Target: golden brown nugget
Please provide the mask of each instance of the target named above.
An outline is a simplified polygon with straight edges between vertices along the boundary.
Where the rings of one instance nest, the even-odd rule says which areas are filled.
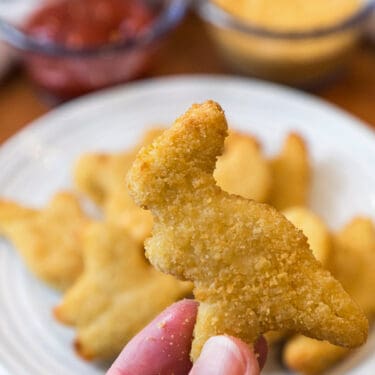
[[[161,128],[154,128],[148,130],[143,136],[141,142],[132,149],[126,152],[112,153],[87,153],[80,157],[77,162],[74,169],[74,181],[77,188],[81,193],[85,194],[97,204],[101,206],[104,204],[113,191],[117,192],[120,188],[125,186],[125,176],[133,161],[137,152],[142,146],[150,143],[155,138],[162,133]]]
[[[6,200],[0,200],[0,235],[5,236],[9,236],[12,229],[15,225],[19,225],[20,222],[29,220],[35,217],[38,211],[35,209],[24,207],[12,201]]]
[[[118,354],[126,343],[142,328],[167,306],[190,292],[191,288],[190,283],[182,282],[154,270],[145,259],[143,247],[121,228],[107,223],[92,223],[85,232],[83,252],[85,268],[83,273],[76,283],[65,295],[60,305],[55,308],[55,316],[64,323],[77,327],[76,349],[81,356],[88,359],[101,359],[112,358]]]
[[[279,210],[283,210],[289,207],[296,206],[306,206],[308,198],[311,172],[308,152],[304,140],[298,135],[293,133],[288,136],[280,153],[277,157],[270,161],[270,165],[272,173],[273,179],[269,202],[273,206]]]
[[[121,153],[116,154],[102,153],[89,153],[81,156],[76,165],[74,171],[74,182],[79,192],[85,194],[97,204],[101,206],[104,204],[112,190],[117,188],[123,184],[126,173],[134,159],[133,152]]]
[[[150,235],[152,226],[152,215],[148,212],[138,207],[130,197],[125,184],[125,176],[133,161],[137,152],[142,145],[148,144],[159,135],[163,132],[160,128],[154,128],[148,130],[144,135],[140,143],[128,152],[118,153],[100,153],[86,154],[79,159],[75,169],[75,183],[79,191],[85,194],[97,204],[103,208],[105,219],[113,224],[121,226],[132,234],[134,238],[143,243],[144,239]]]
[[[354,219],[338,233],[334,236],[334,249],[329,266],[333,273],[349,293],[359,304],[363,309],[371,322],[374,318],[375,304],[373,293],[375,286],[375,231],[373,223],[370,219],[358,217]],[[297,336],[288,343],[285,348],[283,353],[284,361],[287,366],[304,374],[318,374],[322,372],[350,353],[350,351],[325,342],[315,340],[301,336]]]
[[[323,266],[327,267],[332,250],[332,241],[330,232],[326,225],[320,217],[305,207],[292,207],[283,212],[286,218],[294,225],[303,232],[306,237],[315,258],[321,262]]]
[[[109,195],[103,207],[106,220],[114,225],[118,225],[127,230],[138,242],[143,244],[146,237],[150,236],[153,223],[152,216],[149,212],[137,206],[129,195],[125,186],[123,186],[118,189]]]
[[[300,229],[307,238],[309,244],[315,258],[321,262],[324,267],[327,267],[329,258],[332,250],[332,244],[331,235],[325,223],[318,216],[308,209],[303,207],[292,207],[283,212],[286,218],[299,229]],[[272,331],[265,334],[268,344],[276,343],[289,336],[289,332]]]
[[[334,250],[330,268],[332,272],[342,284],[346,290],[362,308],[368,317],[372,320],[375,314],[375,300],[374,296],[375,284],[375,227],[371,219],[360,217],[355,218],[336,235],[334,241]]]
[[[63,290],[70,286],[77,278],[82,270],[81,237],[81,233],[88,220],[79,205],[78,199],[72,193],[60,192],[53,197],[46,208],[39,210],[29,209],[10,202],[0,204],[0,230],[15,246],[25,261],[29,269],[42,280],[54,287]]]
[[[147,256],[156,268],[184,280],[194,281],[194,294],[200,303],[191,354],[194,361],[198,356],[203,345],[209,337],[219,334],[228,334],[238,337],[251,345],[263,332],[286,329],[303,333],[316,338],[329,340],[336,344],[349,347],[359,346],[367,339],[368,323],[362,312],[328,271],[323,269],[310,250],[305,236],[282,215],[270,206],[223,192],[216,184],[213,175],[217,157],[222,153],[228,125],[219,104],[209,101],[200,105],[194,105],[154,142],[140,151],[128,175],[128,187],[137,204],[151,211],[154,218],[153,236],[145,242]]]
[[[298,335],[286,344],[283,351],[283,362],[291,369],[305,375],[316,375],[321,373],[339,361],[350,353],[349,349],[333,345],[326,341],[319,341],[300,335]]]
[[[268,161],[263,157],[259,143],[253,137],[243,134],[231,132],[225,141],[224,153],[218,159],[214,173],[214,176],[219,186],[224,190],[232,194],[236,194],[249,199],[253,199],[259,202],[265,202],[268,198],[270,192],[272,180],[270,167]]]

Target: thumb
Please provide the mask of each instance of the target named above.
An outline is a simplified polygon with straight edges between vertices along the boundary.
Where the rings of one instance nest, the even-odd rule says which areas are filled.
[[[205,343],[200,356],[194,365],[189,375],[259,375],[260,373],[259,365],[255,355],[243,341],[229,336],[216,336],[211,338]]]

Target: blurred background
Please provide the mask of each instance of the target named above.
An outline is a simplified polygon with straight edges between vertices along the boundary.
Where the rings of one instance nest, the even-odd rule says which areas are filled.
[[[81,95],[107,87],[140,79],[169,75],[197,73],[216,74],[233,74],[273,81],[303,89],[328,100],[356,115],[375,127],[375,29],[374,0],[318,0],[313,2],[300,0],[194,0],[0,0],[0,138],[0,143],[32,120],[58,105]]]

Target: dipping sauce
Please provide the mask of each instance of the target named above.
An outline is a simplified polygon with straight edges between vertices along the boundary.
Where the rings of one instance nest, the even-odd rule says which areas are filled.
[[[215,0],[215,2],[228,12],[254,25],[277,31],[295,32],[302,31],[310,31],[318,28],[327,27],[337,24],[349,18],[361,8],[362,0],[259,0]]]
[[[149,27],[153,20],[153,14],[144,1],[140,0],[60,0],[39,10],[26,23],[25,28],[29,34],[47,43],[59,44],[72,49],[79,49],[98,46],[109,43],[113,43],[133,38]]]
[[[157,16],[157,12],[149,4],[146,0],[61,0],[47,2],[45,6],[36,11],[25,24],[23,28],[26,33],[47,46],[61,47],[74,51],[93,49],[98,51],[90,55],[71,55],[62,53],[58,55],[33,53],[27,55],[26,64],[29,72],[38,85],[61,98],[66,99],[97,89],[134,78],[142,74],[146,68],[154,49],[152,45],[137,45],[136,41],[133,46],[127,49],[107,50],[100,50],[101,47],[113,44],[125,43],[146,33],[152,28],[153,22]]]
[[[364,1],[358,0],[209,0],[231,16],[246,25],[258,27],[261,31],[272,31],[273,35],[258,34],[250,29],[237,29],[228,24],[209,23],[209,31],[224,59],[237,71],[261,78],[302,87],[313,87],[328,79],[345,65],[362,32],[358,21],[342,26],[346,20],[350,20],[364,7]],[[281,33],[305,33],[297,38],[286,36]],[[327,29],[324,33],[314,34],[315,30]]]

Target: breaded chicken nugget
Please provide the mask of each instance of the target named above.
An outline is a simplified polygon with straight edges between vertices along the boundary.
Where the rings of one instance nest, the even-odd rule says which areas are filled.
[[[331,236],[328,229],[323,221],[315,214],[306,208],[296,206],[298,207],[291,207],[283,212],[286,218],[294,225],[303,232],[307,239],[314,256],[326,267],[332,250],[332,245]],[[273,344],[280,341],[290,335],[290,333],[283,331],[272,331],[265,334],[268,344]]]
[[[163,132],[160,128],[154,128],[148,130],[144,135],[140,143],[133,149],[128,152],[118,153],[96,153],[83,155],[77,162],[74,173],[75,177],[75,183],[79,191],[85,194],[97,204],[103,208],[105,219],[113,224],[121,226],[128,231],[134,238],[143,243],[144,239],[150,235],[152,226],[152,215],[145,210],[139,208],[129,196],[125,183],[125,176],[133,161],[137,152],[141,146],[149,144],[155,138]]]
[[[128,170],[134,160],[136,154],[141,147],[150,143],[155,138],[163,132],[160,128],[154,128],[148,130],[144,135],[140,143],[132,149],[127,152],[111,153],[91,153],[85,154],[78,159],[74,169],[74,181],[77,188],[81,193],[85,194],[101,207],[104,204],[112,192],[117,192],[120,188],[125,186],[125,177]]]
[[[333,257],[330,267],[333,273],[342,284],[346,290],[362,308],[368,316],[372,318],[375,313],[375,300],[374,296],[375,284],[375,228],[371,219],[360,217],[354,219],[335,236]]]
[[[330,268],[334,274],[353,298],[357,301],[372,322],[374,318],[375,308],[375,300],[373,295],[373,291],[375,287],[375,229],[372,220],[360,217],[353,220],[334,237],[334,249],[330,264]],[[331,344],[327,342],[315,340],[301,336],[297,336],[290,341],[284,349],[283,358],[287,366],[306,375],[313,375],[321,373],[330,367],[342,358],[350,354],[349,350]]]
[[[91,153],[85,154],[79,158],[74,170],[74,182],[79,192],[85,194],[97,204],[101,206],[104,204],[112,190],[116,189],[124,183],[125,176],[134,159],[134,154],[131,152],[127,153],[120,153],[116,154],[102,153]]]
[[[280,153],[277,157],[270,161],[270,165],[272,173],[273,180],[269,203],[279,210],[283,210],[289,207],[296,206],[306,206],[308,198],[311,172],[308,152],[304,140],[298,135],[293,133],[288,136]]]
[[[283,212],[286,218],[294,225],[303,232],[307,239],[314,256],[321,262],[323,266],[327,267],[332,250],[332,242],[331,235],[328,228],[321,218],[308,209],[303,207],[292,207]]]
[[[214,173],[214,176],[219,186],[225,191],[242,196],[249,199],[253,199],[259,202],[263,202],[267,200],[270,192],[272,180],[270,167],[268,161],[263,157],[259,143],[253,137],[243,134],[231,132],[225,141],[224,153],[218,159]]]
[[[194,105],[154,142],[140,151],[128,175],[128,187],[137,204],[151,211],[154,218],[153,236],[145,242],[148,258],[157,269],[194,282],[194,294],[200,303],[191,355],[194,360],[198,357],[202,347],[209,337],[219,334],[228,334],[238,337],[251,345],[263,332],[285,329],[300,332],[316,338],[329,340],[336,344],[349,347],[359,346],[366,340],[368,328],[367,319],[338,282],[321,265],[314,257],[302,232],[296,229],[285,217],[270,206],[223,192],[216,184],[213,175],[217,157],[222,153],[228,125],[219,104],[209,101],[200,105]]]
[[[316,375],[321,373],[349,354],[349,349],[333,345],[326,341],[320,341],[299,335],[289,341],[285,346],[283,352],[283,361],[289,368],[305,375]]]
[[[24,207],[14,202],[6,200],[0,200],[0,235],[5,236],[9,236],[11,232],[13,227],[23,221],[27,221],[34,218],[37,214],[39,212],[35,209]]]
[[[115,225],[118,225],[127,230],[137,241],[143,245],[144,239],[150,236],[153,223],[152,215],[147,211],[138,207],[129,195],[125,186],[121,186],[116,191],[112,191],[109,195],[103,207],[105,217],[107,221]],[[125,185],[124,181],[122,185]]]
[[[79,205],[78,199],[71,193],[61,192],[56,194],[46,208],[41,210],[36,210],[23,207],[11,202],[0,202],[0,230],[15,246],[32,272],[41,279],[55,288],[63,290],[70,286],[77,278],[82,270],[81,239],[81,233],[88,220]]]
[[[182,282],[154,270],[145,259],[143,247],[121,228],[105,223],[92,223],[85,232],[84,236],[83,251],[85,268],[83,273],[76,283],[65,295],[60,305],[55,308],[55,316],[62,322],[77,327],[77,337],[74,345],[81,356],[88,359],[105,359],[115,357],[132,337],[159,313],[171,303],[191,292],[191,283]]]
[[[314,256],[321,262],[324,267],[328,266],[328,262],[332,249],[331,234],[323,221],[316,214],[304,207],[292,207],[283,212],[286,218],[294,225],[303,232],[307,239]],[[272,331],[265,334],[268,344],[276,343],[290,335],[288,332]]]

